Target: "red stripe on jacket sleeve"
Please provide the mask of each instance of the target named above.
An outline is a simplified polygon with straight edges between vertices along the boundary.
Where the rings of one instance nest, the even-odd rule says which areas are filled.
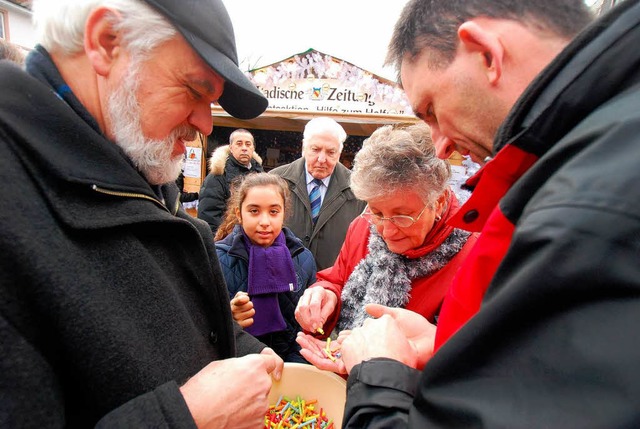
[[[434,348],[435,352],[472,317],[476,314],[479,309],[485,293],[492,278],[508,249],[515,227],[503,214],[497,206],[489,217],[481,234],[472,250],[455,277],[445,297],[438,321]]]

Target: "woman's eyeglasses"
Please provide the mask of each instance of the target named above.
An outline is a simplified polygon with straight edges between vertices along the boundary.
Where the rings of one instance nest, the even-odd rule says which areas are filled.
[[[385,217],[375,214],[371,212],[369,207],[367,206],[364,211],[360,216],[367,220],[372,224],[378,226],[382,224],[385,220],[391,222],[396,226],[402,228],[407,228],[411,226],[418,221],[426,209],[428,205],[425,206],[416,218],[406,215],[398,215],[389,217]]]

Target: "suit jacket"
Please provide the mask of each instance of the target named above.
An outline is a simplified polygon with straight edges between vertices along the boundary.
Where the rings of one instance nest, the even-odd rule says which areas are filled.
[[[309,197],[307,190],[305,171],[305,160],[303,157],[293,162],[275,169],[270,172],[279,175],[287,181],[292,195],[292,207],[291,216],[287,219],[286,224],[303,242],[306,247],[310,249],[315,259],[319,271],[333,265],[339,253],[345,238],[350,223],[364,210],[366,203],[356,198],[350,187],[350,170],[338,163],[334,170],[324,199],[320,211],[317,223],[313,226]]]

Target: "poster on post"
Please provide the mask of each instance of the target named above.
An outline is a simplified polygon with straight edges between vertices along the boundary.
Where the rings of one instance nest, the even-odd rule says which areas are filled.
[[[186,143],[185,157],[183,169],[184,183],[182,192],[194,193],[199,192],[206,174],[206,161],[203,156],[206,152],[206,138],[200,133],[195,140]],[[197,214],[198,199],[193,201],[181,203],[189,214],[195,217]]]
[[[184,170],[184,174],[185,178],[201,178],[202,162],[202,152],[203,152],[201,147],[187,147],[186,152],[186,156]]]

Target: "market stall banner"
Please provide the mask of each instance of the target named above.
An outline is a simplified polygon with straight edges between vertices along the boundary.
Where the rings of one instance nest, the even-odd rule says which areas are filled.
[[[414,116],[404,91],[396,84],[349,63],[314,50],[308,50],[277,63],[247,72],[248,77],[269,100],[269,109],[276,110],[335,113],[342,114],[356,114]]]

